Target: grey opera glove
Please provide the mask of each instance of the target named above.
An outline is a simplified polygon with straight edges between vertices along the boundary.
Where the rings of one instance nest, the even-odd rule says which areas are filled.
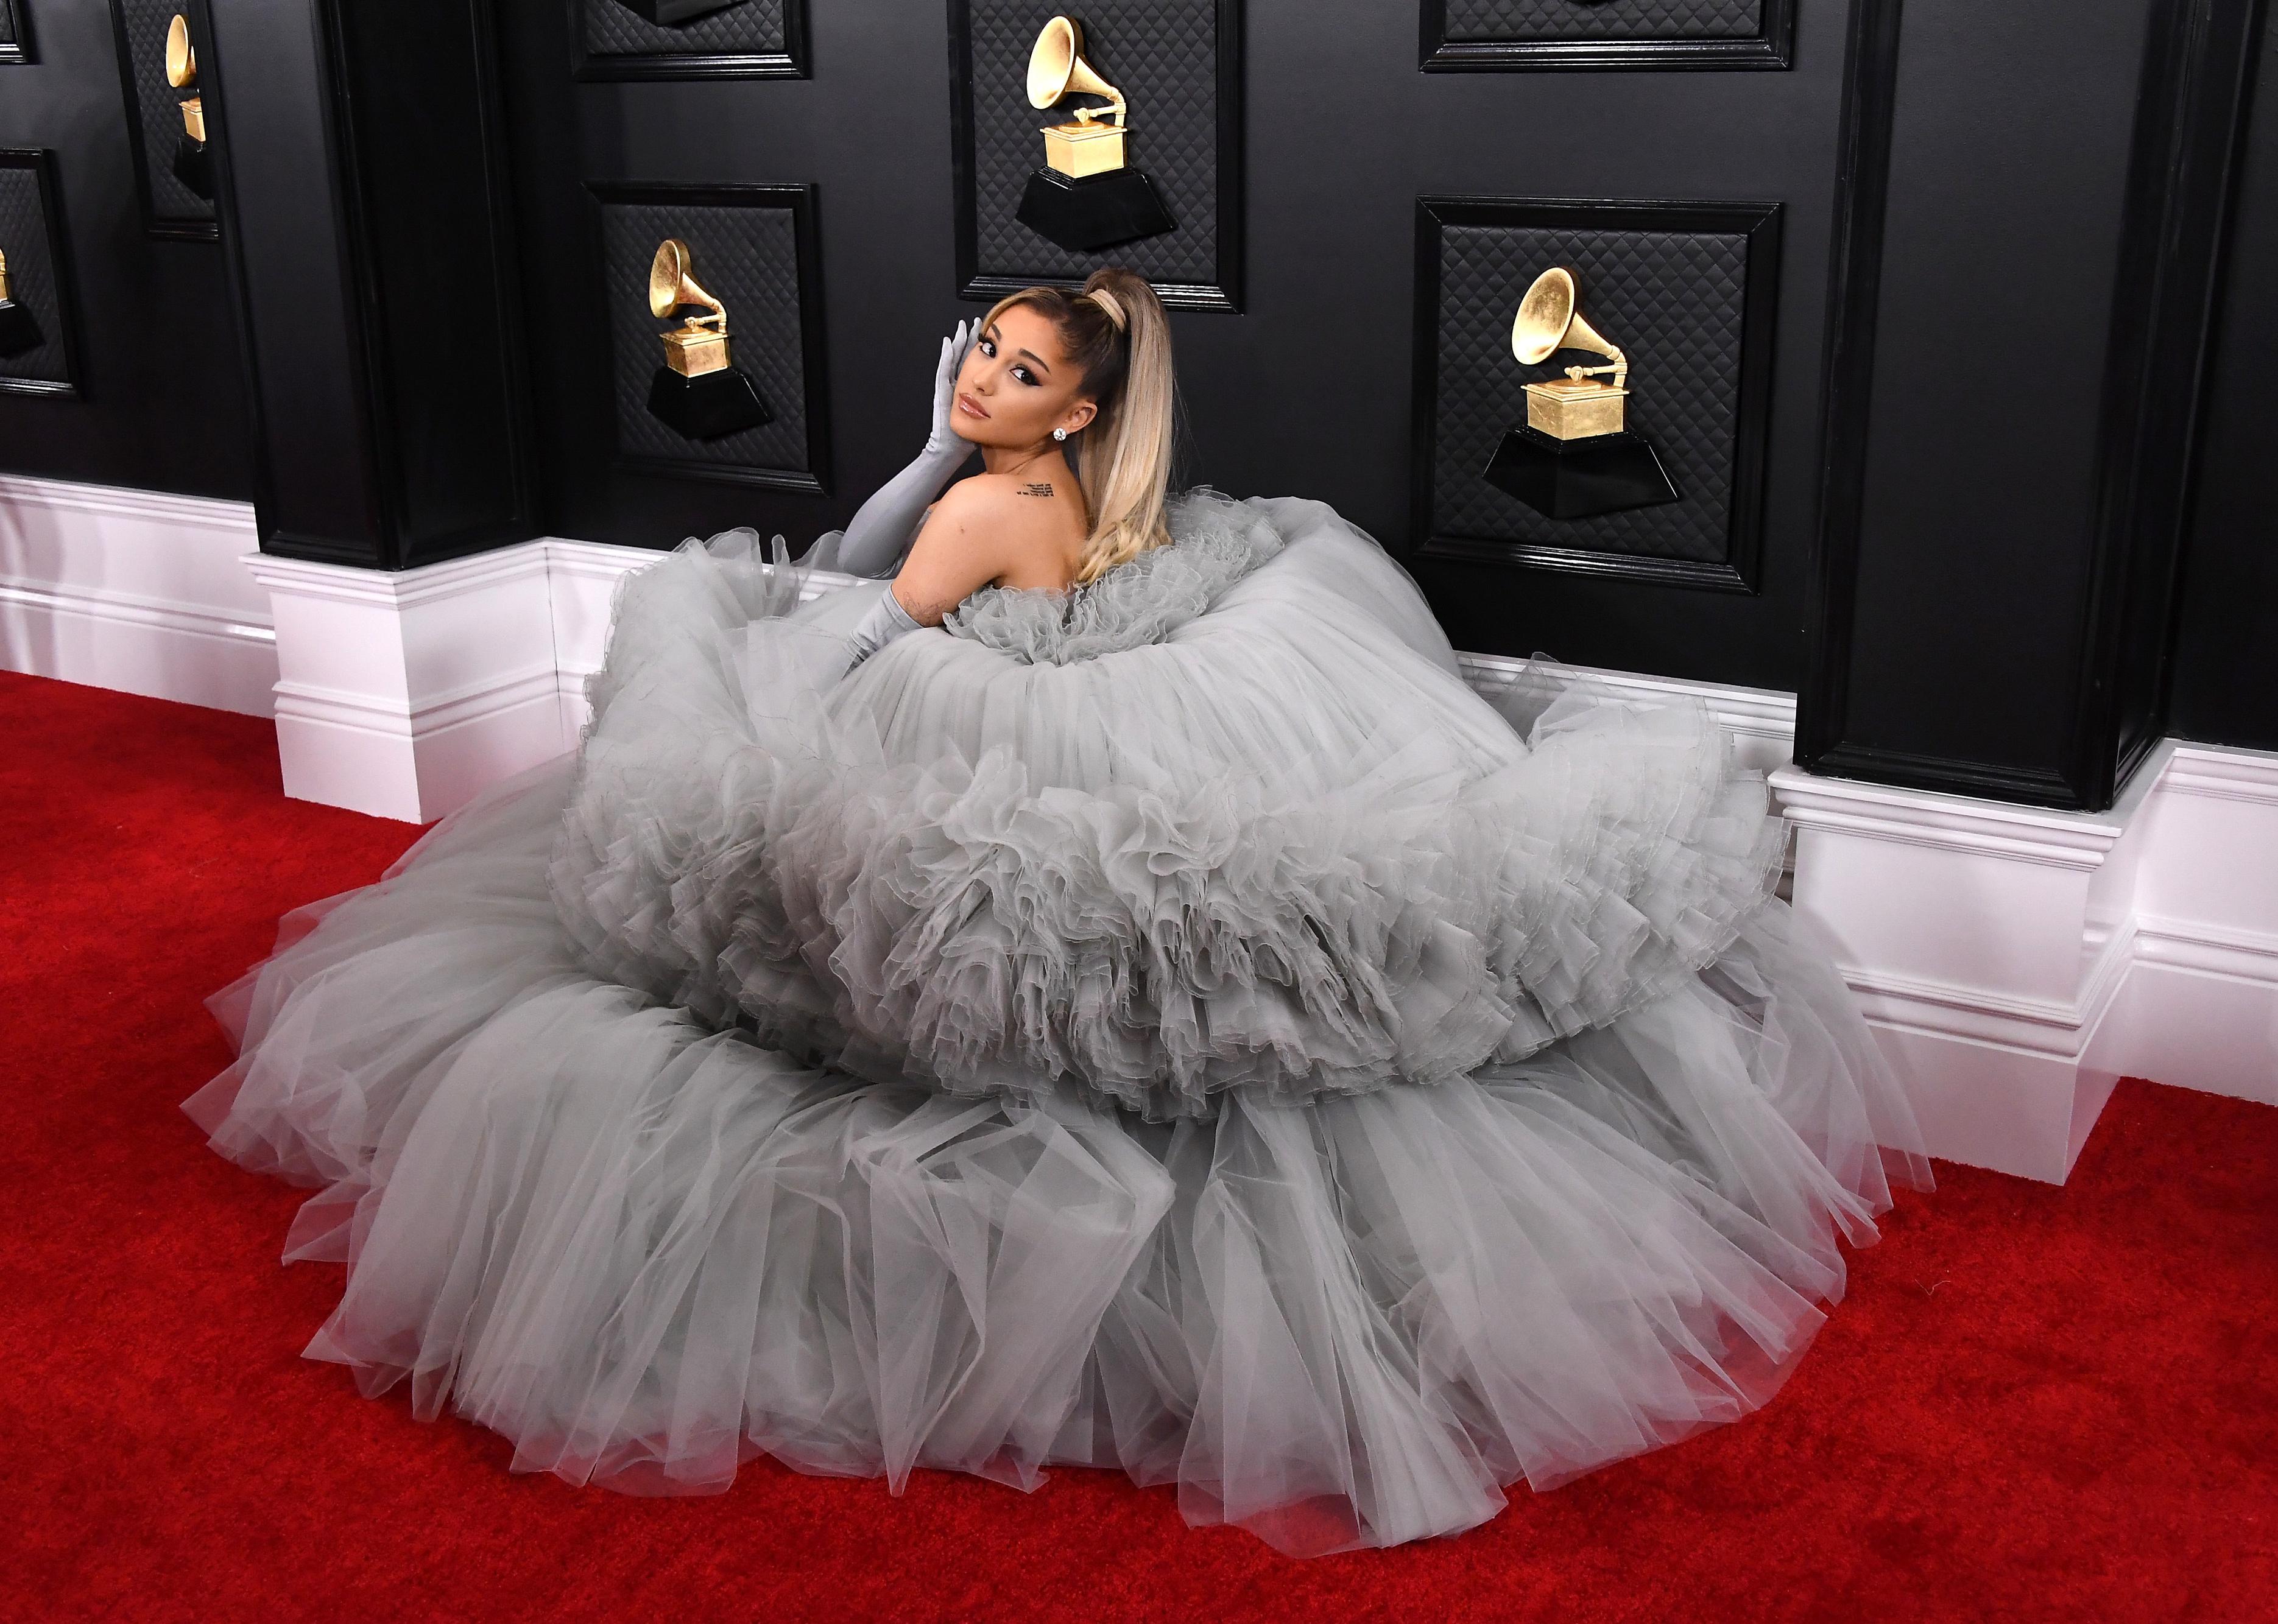
[[[958,371],[979,334],[978,320],[959,323],[952,334],[942,341],[934,389],[931,427],[924,448],[911,463],[867,499],[842,534],[825,535],[799,561],[801,565],[875,577],[893,574],[915,536],[926,512],[975,448],[956,434],[951,425]]]
[[[885,644],[906,633],[923,629],[923,623],[912,617],[899,602],[893,587],[890,583],[868,614],[849,636],[853,655],[850,671]]]

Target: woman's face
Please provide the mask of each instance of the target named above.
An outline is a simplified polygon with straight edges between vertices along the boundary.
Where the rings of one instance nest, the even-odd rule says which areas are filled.
[[[953,431],[961,438],[980,446],[1024,447],[1046,439],[1056,427],[1074,435],[1094,418],[1097,404],[1083,390],[1080,368],[1064,354],[1054,324],[1041,312],[1028,305],[1014,305],[985,327],[959,369],[950,416]]]

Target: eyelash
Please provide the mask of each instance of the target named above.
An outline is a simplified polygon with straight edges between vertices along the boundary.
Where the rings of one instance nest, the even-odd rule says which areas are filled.
[[[1017,365],[1011,369],[1013,377],[1029,386],[1040,386],[1040,381],[1024,366]],[[994,358],[997,353],[995,341],[985,337],[978,341],[978,347],[985,356]]]

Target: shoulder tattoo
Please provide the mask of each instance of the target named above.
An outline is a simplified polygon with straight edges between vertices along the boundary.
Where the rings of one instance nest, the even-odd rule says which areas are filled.
[[[1054,493],[1054,487],[1050,482],[1036,482],[1024,484],[1019,490],[1018,493],[1024,496],[1044,497],[1051,497]]]

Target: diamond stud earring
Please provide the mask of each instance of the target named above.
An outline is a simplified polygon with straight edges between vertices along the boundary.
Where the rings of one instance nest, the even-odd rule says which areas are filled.
[[[1051,432],[1052,438],[1057,441],[1064,441],[1066,438],[1066,431],[1065,428],[1056,427]]]

